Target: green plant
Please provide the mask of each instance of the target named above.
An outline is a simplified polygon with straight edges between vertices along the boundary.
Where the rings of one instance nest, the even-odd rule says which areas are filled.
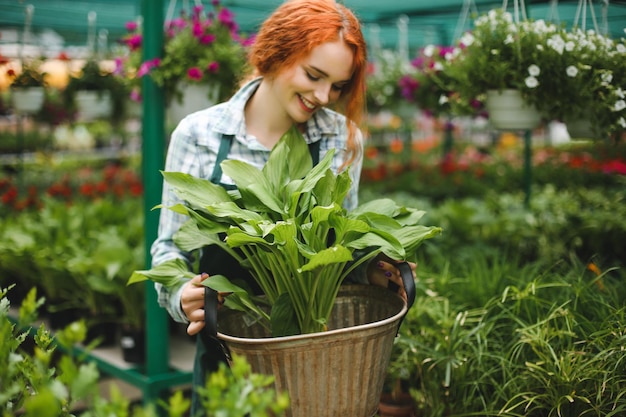
[[[214,0],[214,10],[209,13],[205,12],[202,6],[195,6],[191,14],[185,11],[178,17],[166,23],[162,56],[143,62],[142,53],[143,36],[140,26],[133,22],[127,24],[129,33],[121,40],[128,49],[128,54],[117,58],[118,68],[116,72],[130,79],[133,90],[133,97],[139,98],[140,83],[141,77],[148,75],[164,90],[167,101],[182,99],[182,89],[185,84],[209,84],[219,87],[218,101],[222,101],[232,94],[244,70],[245,60],[244,38],[238,31],[238,27],[232,12]]]
[[[207,180],[194,178],[188,174],[165,172],[164,177],[184,203],[170,208],[191,218],[174,237],[177,245],[188,252],[208,245],[219,245],[250,269],[271,307],[270,315],[256,306],[246,291],[230,283],[222,277],[213,276],[203,283],[217,291],[235,293],[227,298],[226,306],[255,311],[275,336],[317,332],[325,329],[340,286],[348,274],[380,253],[397,260],[412,259],[418,247],[423,241],[440,234],[440,227],[417,225],[424,212],[416,209],[399,206],[389,199],[373,201],[348,212],[341,205],[351,185],[348,170],[336,175],[329,169],[334,151],[330,150],[315,168],[306,144],[296,127],[292,127],[272,150],[268,161],[261,170],[241,161],[229,160],[221,164],[223,171],[237,184],[238,192],[231,193]],[[136,271],[130,278],[130,283],[151,279],[166,285],[176,285],[183,276],[193,276],[179,259],[159,265],[148,271]],[[223,240],[217,233],[224,233],[227,237]]]
[[[8,315],[10,304],[6,296],[13,288],[0,289],[0,332],[3,342],[0,346],[0,386],[2,390],[0,405],[3,417],[80,417],[103,416],[152,417],[166,415],[170,417],[181,417],[187,415],[191,403],[179,390],[169,397],[159,401],[163,412],[157,412],[155,403],[144,406],[132,405],[116,385],[112,383],[109,398],[102,397],[99,390],[100,375],[95,362],[85,361],[71,356],[74,345],[84,341],[87,331],[84,321],[77,321],[53,334],[42,325],[36,329],[30,327],[45,299],[37,297],[36,289],[32,289],[20,305],[18,316],[14,319]],[[243,417],[249,415],[264,417],[280,417],[290,404],[286,393],[277,393],[273,387],[273,377],[253,373],[245,358],[234,355],[229,369],[224,365],[207,380],[206,384],[198,390],[205,412],[200,417],[217,417],[222,416]],[[27,341],[31,336],[34,342],[34,348],[29,348]]]
[[[369,66],[369,70],[366,82],[367,82],[366,96],[368,109],[373,112],[379,111],[385,109],[394,110],[402,101],[402,96],[399,81],[404,73],[410,69],[410,63],[400,54],[390,50],[385,50],[380,51],[374,55],[373,59]]]
[[[623,91],[625,68],[624,60],[620,58],[626,49],[623,39],[615,41],[593,31],[567,30],[562,26],[540,20],[514,21],[512,14],[500,9],[494,9],[474,20],[474,28],[459,40],[460,53],[447,73],[456,80],[461,95],[469,99],[483,95],[489,90],[515,89],[520,91],[527,103],[538,109],[547,120],[564,119],[575,120],[580,117],[588,117],[603,137],[613,133],[617,138],[626,128],[626,104]]]
[[[20,72],[16,73],[14,69],[8,69],[7,74],[10,79],[12,79],[11,84],[12,88],[41,87],[45,87],[46,83],[45,79],[46,73],[40,71],[37,63],[24,63]]]
[[[69,81],[63,92],[64,101],[71,110],[76,110],[76,94],[80,91],[94,91],[101,97],[105,92],[111,95],[112,111],[111,117],[113,121],[118,122],[122,120],[124,115],[128,96],[128,90],[126,85],[115,75],[111,72],[102,68],[100,63],[94,59],[90,59],[85,62],[78,75],[71,75]]]
[[[456,79],[449,74],[455,63],[455,59],[460,53],[459,47],[428,45],[421,49],[417,57],[411,61],[412,69],[403,75],[399,81],[402,96],[411,103],[415,103],[419,108],[436,116],[443,115],[473,115],[478,113],[483,105],[477,98],[460,95]]]

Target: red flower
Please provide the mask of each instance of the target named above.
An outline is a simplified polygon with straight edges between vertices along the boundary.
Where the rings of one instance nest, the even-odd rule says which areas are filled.
[[[10,186],[8,190],[2,195],[2,203],[7,205],[12,203],[16,200],[18,195],[18,191],[16,187],[14,186]]]
[[[65,61],[70,61],[70,58],[67,53],[61,51],[57,57],[58,60]]]

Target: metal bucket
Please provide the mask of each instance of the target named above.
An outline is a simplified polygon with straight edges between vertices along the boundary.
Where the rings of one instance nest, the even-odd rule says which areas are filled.
[[[276,390],[288,392],[291,403],[291,409],[286,416],[297,417],[370,417],[376,414],[391,353],[392,346],[401,320],[407,310],[406,302],[395,293],[371,285],[345,285],[340,291],[331,316],[328,332],[272,338],[261,325],[246,326],[242,312],[231,310],[220,310],[218,320],[218,337],[226,342],[231,351],[245,357],[255,373],[274,375]]]

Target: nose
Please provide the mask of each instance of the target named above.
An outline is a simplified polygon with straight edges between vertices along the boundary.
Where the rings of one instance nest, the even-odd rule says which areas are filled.
[[[320,82],[314,92],[314,95],[317,101],[321,105],[325,105],[329,103],[330,99],[331,84],[326,82]]]

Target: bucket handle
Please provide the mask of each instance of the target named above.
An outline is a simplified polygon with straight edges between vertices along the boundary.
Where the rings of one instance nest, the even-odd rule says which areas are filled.
[[[208,287],[205,287],[204,307],[205,313],[205,327],[201,332],[201,336],[206,344],[218,343],[227,349],[226,345],[217,337],[217,326],[218,292]],[[401,276],[407,296],[407,312],[413,306],[416,296],[416,288],[412,270],[407,262],[401,262],[396,265],[400,272]],[[389,289],[394,290],[393,286],[398,285],[390,282]],[[404,315],[399,321],[398,330],[404,318]],[[230,355],[226,352],[228,358]]]
[[[414,279],[412,270],[408,262],[402,262],[395,265],[399,269],[407,297],[407,312],[399,321],[398,328],[398,332],[404,318],[410,309],[413,305],[415,301],[416,295],[416,287]],[[394,283],[396,286],[398,285]]]
[[[229,365],[231,358],[230,350],[225,342],[220,339],[217,335],[217,323],[218,301],[218,292],[208,287],[205,287],[204,306],[205,322],[205,326],[200,332],[199,336],[206,347],[212,347],[212,351],[219,357],[214,357],[213,360],[217,362],[223,362]]]

